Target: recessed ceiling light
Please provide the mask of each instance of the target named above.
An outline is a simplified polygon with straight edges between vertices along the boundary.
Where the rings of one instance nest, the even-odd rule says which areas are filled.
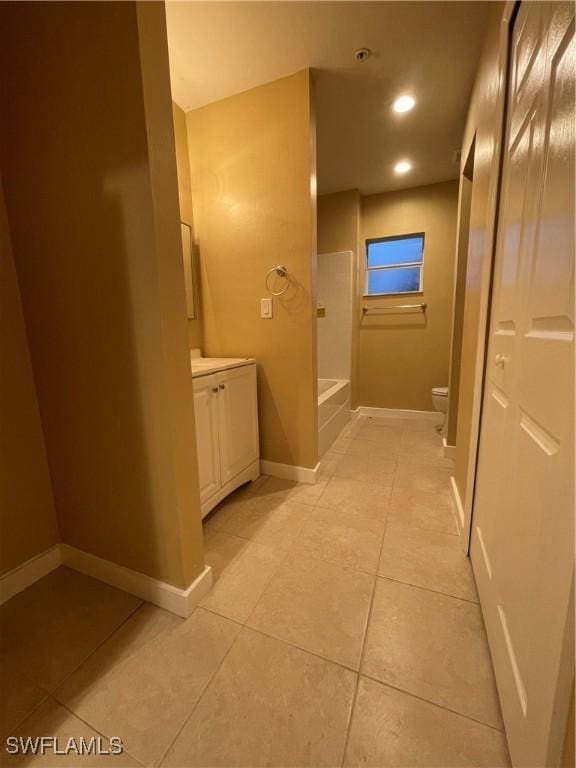
[[[408,172],[412,169],[412,164],[408,161],[401,161],[396,163],[394,167],[394,172],[399,175],[404,174]]]
[[[394,111],[398,113],[402,113],[410,111],[415,105],[415,100],[412,96],[408,95],[403,95],[394,100],[393,107]]]

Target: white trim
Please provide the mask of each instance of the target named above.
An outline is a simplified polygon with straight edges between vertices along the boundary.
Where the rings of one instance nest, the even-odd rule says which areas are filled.
[[[201,504],[201,515],[202,519],[221,501],[236,489],[250,481],[256,480],[260,474],[260,461],[257,459],[208,499]]]
[[[4,603],[11,598],[51,572],[62,564],[60,545],[57,544],[23,563],[0,577],[0,605]]]
[[[445,437],[442,438],[443,452],[445,458],[446,458],[455,460],[456,456],[456,446],[448,444]]]
[[[459,535],[462,536],[463,529],[465,521],[464,509],[458,488],[454,476],[450,476],[450,487],[453,513],[456,520]],[[466,553],[468,550],[468,542],[461,541]]]
[[[361,416],[385,417],[389,418],[410,419],[425,418],[433,420],[437,420],[439,411],[429,411],[407,410],[360,406],[357,410]]]
[[[125,591],[182,617],[188,617],[194,608],[210,590],[212,585],[212,570],[210,566],[205,566],[203,571],[187,588],[182,589],[127,568],[65,544],[61,544],[62,562],[66,566]]]
[[[284,479],[288,479],[307,484],[315,484],[320,465],[318,462],[314,468],[307,468],[293,465],[289,465],[265,460],[260,460],[261,473]]]

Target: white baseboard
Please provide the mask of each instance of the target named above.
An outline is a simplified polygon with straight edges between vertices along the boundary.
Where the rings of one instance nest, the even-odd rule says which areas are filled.
[[[61,565],[65,565],[73,569],[125,591],[180,616],[186,617],[190,615],[193,609],[210,590],[212,585],[212,571],[210,566],[205,566],[204,570],[185,590],[155,579],[70,546],[61,543],[30,560],[0,578],[0,604],[5,602]]]
[[[279,463],[265,460],[260,460],[261,473],[284,479],[293,480],[297,482],[308,484],[315,484],[319,467],[319,462],[314,469]]]
[[[152,578],[141,573],[124,567],[65,544],[61,544],[62,560],[64,565],[125,591],[162,608],[183,617],[189,616],[200,601],[210,590],[212,585],[212,570],[210,566],[206,566],[201,574],[185,590]]]
[[[446,438],[444,436],[442,439],[444,457],[446,458],[455,460],[456,456],[456,446],[451,445],[447,444]]]
[[[460,495],[454,477],[450,476],[450,484],[452,503],[453,510],[459,533],[461,536],[464,526],[464,511]]]
[[[408,419],[413,418],[437,420],[439,413],[435,411],[424,411],[412,410],[394,409],[374,407],[360,406],[357,410],[361,416],[386,417],[391,418]]]
[[[51,572],[62,564],[60,545],[57,544],[52,547],[18,566],[16,568],[0,577],[0,605],[4,603],[11,598]]]

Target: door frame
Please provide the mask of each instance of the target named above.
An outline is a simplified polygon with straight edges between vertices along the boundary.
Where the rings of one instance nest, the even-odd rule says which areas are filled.
[[[500,197],[502,177],[507,110],[508,80],[510,65],[510,46],[513,22],[520,4],[519,0],[506,0],[501,17],[498,53],[498,72],[500,87],[498,92],[496,113],[498,124],[495,151],[498,171],[491,177],[489,190],[488,219],[492,223],[487,232],[485,251],[487,257],[483,259],[478,323],[479,329],[475,359],[471,425],[468,455],[466,489],[465,498],[461,500],[457,494],[456,503],[461,506],[461,519],[457,519],[463,551],[469,555],[481,423],[490,321],[490,314],[493,280],[493,272],[497,239]],[[477,136],[475,131],[468,144],[462,148],[462,157],[465,161]],[[472,197],[474,194],[474,180],[472,185]]]

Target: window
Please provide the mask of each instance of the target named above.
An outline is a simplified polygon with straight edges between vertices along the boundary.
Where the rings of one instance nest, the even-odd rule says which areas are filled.
[[[422,277],[424,242],[424,233],[416,233],[408,235],[366,240],[367,265],[365,295],[381,295],[411,293],[422,291]]]

